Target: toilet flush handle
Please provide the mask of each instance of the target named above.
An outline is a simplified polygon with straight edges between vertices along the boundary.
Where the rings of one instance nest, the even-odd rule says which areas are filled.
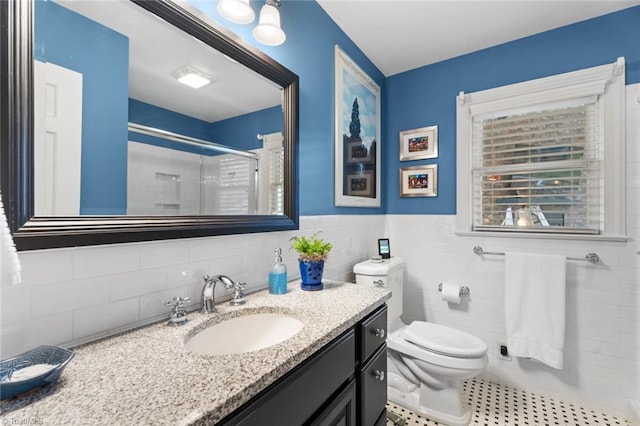
[[[379,280],[375,280],[374,279],[373,284],[379,287],[384,287],[384,281],[380,279]]]

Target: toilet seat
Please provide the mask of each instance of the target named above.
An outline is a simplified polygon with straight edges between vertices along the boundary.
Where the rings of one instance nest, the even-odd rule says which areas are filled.
[[[461,370],[475,370],[482,371],[486,366],[488,362],[485,343],[485,350],[478,355],[463,357],[434,351],[405,339],[405,332],[409,326],[403,324],[388,334],[387,344],[389,349],[415,358],[437,366]]]
[[[401,337],[405,340],[429,351],[443,355],[464,358],[474,358],[483,356],[487,351],[487,346],[485,342],[478,338],[466,332],[442,325],[438,324],[421,321],[415,321],[402,330]]]

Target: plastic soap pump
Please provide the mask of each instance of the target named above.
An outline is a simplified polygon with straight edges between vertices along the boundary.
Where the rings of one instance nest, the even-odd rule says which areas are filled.
[[[281,248],[276,248],[274,251],[276,256],[274,265],[270,268],[269,273],[269,294],[283,294],[287,293],[287,270],[286,265],[282,264]]]

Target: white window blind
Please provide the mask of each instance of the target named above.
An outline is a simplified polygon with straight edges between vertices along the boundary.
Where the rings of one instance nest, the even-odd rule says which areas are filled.
[[[268,148],[269,176],[269,197],[268,195],[269,211],[270,214],[283,214],[283,200],[284,178],[284,148],[281,146],[272,147]]]
[[[259,211],[263,214],[283,214],[284,210],[284,177],[285,173],[284,162],[284,157],[285,153],[283,143],[283,136],[281,132],[274,133],[263,135],[263,146],[260,150],[260,176]]]
[[[217,202],[219,214],[249,214],[249,202],[251,183],[250,179],[252,178],[250,159],[234,156],[224,156],[220,161],[219,165],[220,169],[219,180],[218,198]]]
[[[519,231],[554,232],[598,233],[600,228],[600,214],[602,201],[602,141],[600,129],[600,111],[596,96],[583,99],[531,108],[528,112],[497,114],[473,118],[473,182],[474,229],[496,230],[506,227],[517,227]]]

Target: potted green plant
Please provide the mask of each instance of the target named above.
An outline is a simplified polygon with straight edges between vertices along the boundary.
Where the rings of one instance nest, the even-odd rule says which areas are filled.
[[[291,238],[291,248],[297,251],[301,277],[301,286],[302,290],[313,291],[323,289],[322,277],[324,268],[324,264],[333,246],[332,244],[318,237],[319,231],[309,236],[296,236]]]

